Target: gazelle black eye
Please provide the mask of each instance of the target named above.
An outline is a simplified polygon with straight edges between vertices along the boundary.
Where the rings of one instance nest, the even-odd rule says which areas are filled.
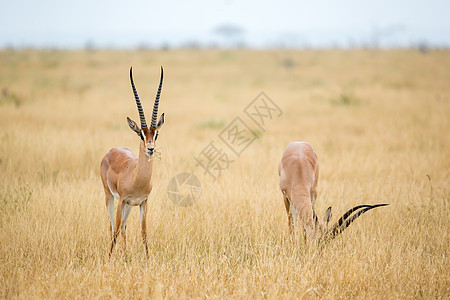
[[[159,133],[160,132],[156,132],[155,138],[155,142],[157,140]]]
[[[143,142],[145,142],[145,137],[143,133],[141,131],[140,137]]]

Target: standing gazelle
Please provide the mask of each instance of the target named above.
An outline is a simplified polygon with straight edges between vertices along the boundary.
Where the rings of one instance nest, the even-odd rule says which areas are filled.
[[[138,110],[140,119],[140,128],[134,121],[127,117],[128,126],[141,138],[138,159],[134,154],[130,148],[112,148],[104,157],[101,162],[101,177],[105,193],[106,205],[111,225],[110,228],[112,240],[109,256],[111,256],[119,232],[122,231],[122,235],[124,240],[124,246],[126,249],[126,222],[132,207],[140,205],[140,217],[142,236],[147,258],[148,254],[146,227],[147,201],[149,195],[152,189],[152,175],[153,157],[155,149],[155,142],[158,136],[159,131],[164,122],[164,112],[157,123],[158,108],[163,79],[163,70],[161,66],[161,74],[160,81],[154,104],[150,128],[147,126],[145,116],[132,76],[132,68],[130,68],[130,78],[131,84]],[[118,199],[118,203],[115,223],[114,220],[114,198]]]
[[[291,142],[287,147],[278,166],[278,171],[280,178],[280,188],[283,194],[284,202],[288,216],[289,227],[291,234],[294,234],[294,229],[299,218],[303,227],[305,243],[311,244],[315,241],[325,241],[334,238],[346,228],[359,216],[369,210],[378,207],[387,205],[389,204],[363,205],[358,205],[348,211],[328,230],[328,223],[331,217],[331,207],[327,208],[323,221],[318,218],[315,211],[315,201],[317,197],[317,187],[319,172],[319,166],[317,157],[313,149],[309,143],[305,142]]]

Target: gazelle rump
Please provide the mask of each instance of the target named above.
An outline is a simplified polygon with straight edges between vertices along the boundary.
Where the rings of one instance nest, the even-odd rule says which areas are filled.
[[[317,188],[319,173],[319,165],[317,157],[311,145],[306,142],[291,142],[287,147],[278,166],[278,171],[280,178],[280,188],[283,195],[284,202],[288,216],[288,223],[291,234],[293,235],[298,218],[302,225],[304,233],[305,244],[311,244],[315,242],[324,242],[334,238],[352,223],[358,217],[369,210],[374,208],[389,205],[387,204],[365,205],[359,205],[354,207],[348,211],[328,230],[328,224],[331,217],[331,206],[326,211],[323,220],[319,219],[315,211],[315,203],[317,196]]]
[[[111,256],[118,235],[121,230],[124,241],[124,246],[126,249],[126,222],[132,207],[135,206],[140,206],[140,218],[142,238],[145,248],[147,259],[148,253],[146,227],[147,201],[149,195],[152,189],[152,182],[153,158],[156,141],[161,127],[164,123],[164,114],[162,114],[157,124],[158,108],[163,79],[163,69],[161,66],[161,74],[160,81],[153,108],[152,118],[150,127],[147,126],[143,109],[136,89],[134,83],[132,73],[132,68],[130,68],[130,79],[140,119],[140,128],[134,121],[127,117],[128,125],[140,138],[140,144],[138,157],[135,156],[131,149],[127,148],[112,148],[104,157],[101,162],[101,177],[105,194],[106,205],[110,221],[110,229],[112,240],[109,256]],[[114,198],[118,199],[118,203],[115,221],[114,218]]]

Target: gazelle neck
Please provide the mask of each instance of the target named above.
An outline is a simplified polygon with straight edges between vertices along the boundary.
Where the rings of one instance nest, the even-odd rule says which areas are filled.
[[[149,183],[151,180],[152,175],[153,157],[151,160],[150,158],[145,152],[145,146],[143,142],[142,141],[140,142],[139,155],[137,165],[136,179],[134,180],[145,183]]]

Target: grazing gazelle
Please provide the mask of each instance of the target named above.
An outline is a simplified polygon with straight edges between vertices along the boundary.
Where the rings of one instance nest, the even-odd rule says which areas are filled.
[[[328,223],[331,217],[331,206],[326,211],[323,220],[318,219],[315,210],[315,201],[317,197],[317,187],[319,171],[318,159],[313,149],[309,143],[305,142],[291,142],[287,147],[278,166],[278,171],[280,178],[280,188],[283,195],[284,202],[288,216],[288,223],[291,234],[294,234],[294,230],[298,217],[303,227],[305,243],[311,244],[315,241],[319,242],[328,240],[334,238],[346,228],[359,216],[369,210],[378,207],[387,205],[389,204],[363,205],[359,205],[354,207],[348,211],[328,230]]]
[[[124,246],[126,249],[126,222],[132,207],[140,205],[140,217],[142,236],[147,258],[148,254],[146,227],[147,201],[149,195],[152,189],[152,175],[153,157],[155,149],[155,142],[158,136],[159,131],[164,122],[164,112],[157,123],[158,108],[163,79],[163,70],[161,66],[161,74],[160,81],[153,108],[151,123],[150,127],[147,127],[145,116],[138,94],[135,87],[132,75],[132,68],[130,68],[130,78],[131,84],[138,110],[140,119],[140,128],[134,121],[127,117],[128,125],[140,138],[140,145],[138,159],[134,154],[130,148],[112,148],[104,157],[101,162],[101,177],[105,193],[106,205],[111,225],[110,226],[112,241],[109,256],[111,256],[119,232],[122,231],[122,235],[124,240]],[[118,203],[115,222],[114,221],[114,198],[118,198]]]

